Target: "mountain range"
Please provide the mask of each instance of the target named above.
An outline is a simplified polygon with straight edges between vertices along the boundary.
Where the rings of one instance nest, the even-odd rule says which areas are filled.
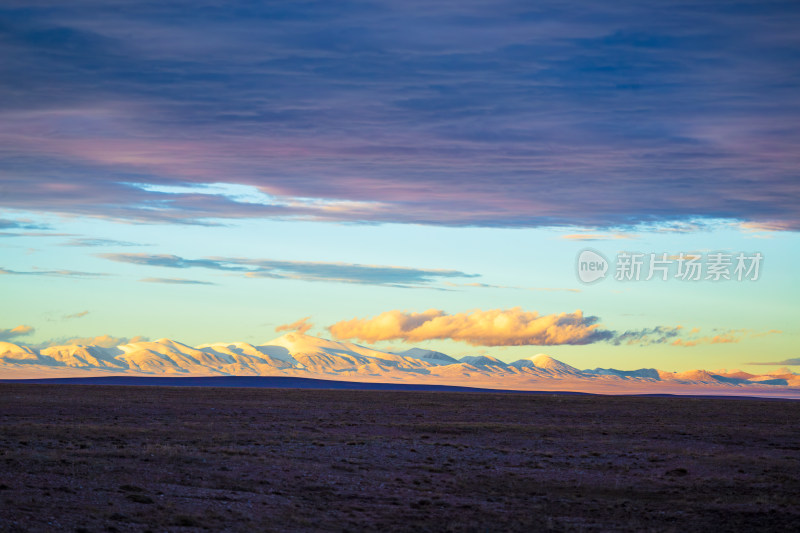
[[[288,376],[347,381],[452,385],[498,389],[589,392],[611,394],[662,394],[741,395],[800,398],[800,375],[784,369],[767,374],[756,375],[740,371],[716,371],[698,370],[671,372],[654,369],[622,370],[608,368],[578,369],[544,354],[539,354],[510,363],[485,355],[456,358],[440,352],[419,348],[397,353],[376,350],[348,342],[334,341],[297,333],[289,333],[261,345],[239,342],[206,344],[193,347],[168,339],[134,342],[113,347],[75,344],[37,348],[0,341],[0,379],[21,379],[120,375],[141,376]]]

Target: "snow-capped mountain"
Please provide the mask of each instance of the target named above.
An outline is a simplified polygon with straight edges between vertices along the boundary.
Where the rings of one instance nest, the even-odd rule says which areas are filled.
[[[608,368],[596,368],[592,370],[587,370],[584,372],[600,375],[612,375],[625,378],[651,378],[657,380],[661,379],[661,376],[658,370],[650,368],[646,368],[628,371]]]
[[[416,358],[439,364],[448,364],[457,363],[458,360],[448,355],[441,352],[418,348],[415,347],[397,354],[403,356]]]
[[[459,360],[440,352],[416,348],[399,353],[384,352],[355,344],[324,339],[298,333],[289,333],[260,345],[239,342],[206,344],[194,347],[168,339],[134,342],[113,347],[86,345],[53,346],[41,349],[0,341],[0,379],[16,379],[124,374],[128,375],[201,376],[227,375],[246,376],[292,376],[354,381],[423,383],[524,390],[564,390],[621,394],[636,393],[722,394],[800,397],[800,376],[785,369],[768,374],[756,375],[740,371],[718,371],[694,370],[676,373],[653,369],[621,370],[602,368],[580,370],[544,354],[539,354],[509,364],[490,356],[466,356]]]
[[[503,369],[507,367],[508,364],[500,360],[490,356],[466,356],[461,358],[460,361],[477,367],[494,367]]]
[[[555,359],[545,354],[538,354],[527,359],[522,359],[512,363],[510,365],[521,369],[524,368],[540,370],[550,374],[564,376],[580,376],[585,373],[573,367]]]

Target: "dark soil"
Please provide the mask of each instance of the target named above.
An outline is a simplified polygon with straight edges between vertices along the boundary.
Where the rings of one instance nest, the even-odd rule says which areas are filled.
[[[539,531],[797,531],[800,526],[800,402],[750,399],[654,398],[473,393],[297,390],[0,384],[0,530],[131,531],[318,531]]]

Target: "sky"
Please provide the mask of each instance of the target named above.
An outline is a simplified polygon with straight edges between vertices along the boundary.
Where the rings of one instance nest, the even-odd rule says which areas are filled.
[[[37,346],[68,342],[114,343],[166,337],[190,344],[225,341],[265,342],[290,330],[392,350],[421,346],[457,356],[487,354],[509,361],[545,352],[576,367],[772,370],[783,365],[800,372],[800,288],[795,273],[800,262],[800,6],[795,2],[479,2],[404,2],[6,1],[0,14],[0,341]],[[590,283],[580,279],[578,256],[588,248],[607,261],[605,276]],[[682,279],[678,270],[691,257],[702,266],[700,279]],[[626,256],[644,260],[640,280],[624,269]],[[647,279],[654,258],[669,270]]]

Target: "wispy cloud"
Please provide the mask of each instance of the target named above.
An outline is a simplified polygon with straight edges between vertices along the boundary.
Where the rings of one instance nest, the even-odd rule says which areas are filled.
[[[81,318],[89,314],[89,313],[88,309],[84,311],[80,312],[63,316],[62,318],[65,319],[74,319]]]
[[[290,261],[263,259],[212,257],[197,259],[188,259],[173,255],[161,254],[111,254],[99,254],[99,256],[113,261],[151,266],[183,269],[198,268],[232,272],[241,272],[251,278],[292,279],[307,281],[337,282],[402,287],[426,286],[438,280],[477,276],[453,270],[421,269],[396,266],[367,265],[340,263]]]
[[[800,357],[794,358],[785,359],[781,361],[771,362],[749,362],[744,364],[751,365],[768,365],[773,366],[771,365],[784,366],[800,366]]]
[[[461,283],[445,282],[444,285],[451,287],[481,288],[496,289],[505,289],[522,290],[546,292],[569,292],[576,293],[583,292],[579,289],[571,288],[547,287],[530,287],[492,284],[475,282],[467,283]]]
[[[744,222],[739,224],[740,230],[746,233],[760,233],[762,232],[767,233],[785,231],[791,229],[790,225],[785,222],[773,221],[764,221],[762,222]]]
[[[74,345],[92,345],[107,348],[111,348],[129,343],[149,341],[147,337],[140,336],[130,337],[118,337],[105,334],[93,337],[64,337],[52,339],[43,342],[32,346],[39,349],[53,346]]]
[[[11,275],[34,276],[54,276],[61,277],[84,278],[89,278],[105,276],[108,274],[102,273],[98,273],[78,271],[69,270],[65,269],[53,270],[37,269],[29,271],[18,271],[0,268],[0,275]]]
[[[654,344],[663,344],[669,342],[677,337],[682,333],[683,327],[679,326],[672,327],[668,326],[657,326],[650,328],[644,328],[636,330],[627,330],[623,332],[616,332],[608,341],[616,345],[638,345],[642,346]]]
[[[262,277],[269,278],[349,283],[386,286],[404,288],[427,286],[441,279],[471,277],[477,276],[454,270],[424,269],[395,266],[368,265],[341,263],[305,262],[263,260],[240,260],[244,263],[257,268],[245,276],[256,278]]]
[[[148,254],[130,253],[103,253],[96,256],[118,262],[161,267],[185,269],[186,268],[203,268],[216,270],[233,271],[248,271],[249,269],[243,266],[229,263],[225,261],[212,259],[186,259],[178,256],[167,254],[156,254],[152,255]]]
[[[304,334],[311,329],[315,325],[307,321],[312,317],[308,316],[293,322],[295,323],[281,325],[275,328],[275,332],[290,331],[296,331],[302,334]]]
[[[88,247],[98,247],[113,246],[120,247],[143,246],[142,244],[132,242],[97,238],[77,238],[61,244],[63,246]]]
[[[20,232],[0,232],[0,237],[67,237],[71,237],[75,235],[68,233],[63,233],[40,231],[24,231]]]
[[[0,219],[0,230],[7,230],[11,229],[20,230],[47,230],[52,228],[49,225],[37,223],[27,220],[18,220]]]
[[[32,326],[24,325],[20,325],[13,328],[7,329],[0,329],[0,341],[8,341],[17,337],[29,335],[36,330]]]
[[[583,233],[579,234],[570,234],[562,235],[561,238],[566,240],[585,241],[611,240],[630,239],[635,238],[635,236],[630,234],[617,233],[613,234]]]
[[[183,278],[171,278],[151,277],[143,278],[139,280],[140,282],[153,283],[169,284],[186,285],[216,285],[215,283],[206,281],[195,280]]]
[[[710,335],[700,335],[700,328],[695,328],[688,337],[675,339],[671,344],[675,346],[692,347],[705,344],[729,344],[738,343],[747,338],[758,338],[770,335],[783,333],[782,331],[773,329],[768,331],[759,332],[748,329],[740,329],[714,330]]]

